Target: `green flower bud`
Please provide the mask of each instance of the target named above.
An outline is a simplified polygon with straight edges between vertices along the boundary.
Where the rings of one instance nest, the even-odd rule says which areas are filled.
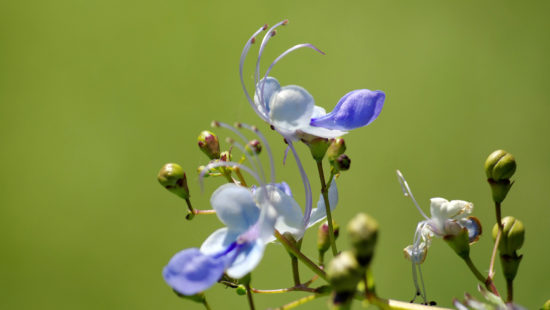
[[[318,249],[321,254],[323,254],[330,248],[331,244],[330,245],[329,229],[328,222],[326,221],[321,225],[320,226],[319,225],[317,237],[318,235],[317,243]],[[334,222],[336,221],[332,221],[333,226],[333,230],[335,239],[337,239],[337,238],[339,234],[339,226]]]
[[[344,251],[332,259],[327,270],[327,276],[331,285],[333,286],[336,292],[355,292],[357,285],[363,276],[363,270],[357,261],[354,254],[349,251]]]
[[[328,149],[331,144],[331,141],[325,138],[316,138],[309,142],[308,145],[313,158],[318,162],[321,162],[327,152]]]
[[[188,199],[190,196],[188,188],[187,183],[186,175],[183,170],[178,164],[172,163],[168,163],[161,168],[157,177],[158,180],[161,185],[171,192],[184,199]]]
[[[345,140],[342,138],[331,139],[331,143],[326,153],[330,162],[332,162],[336,160],[341,154],[345,153],[346,149]]]
[[[495,181],[505,180],[510,179],[513,175],[516,169],[516,162],[513,156],[509,153],[503,150],[497,150],[489,155],[485,163],[485,171],[488,179],[491,179]]]
[[[469,256],[470,248],[470,244],[468,232],[467,228],[463,228],[453,234],[449,234],[443,237],[447,244],[454,250],[457,255],[463,259],[467,259]],[[446,229],[453,230],[452,228],[446,226]]]
[[[501,254],[512,255],[518,250],[522,247],[524,241],[525,231],[523,223],[511,216],[508,216],[502,219],[503,230],[499,244],[499,250]],[[493,238],[495,241],[498,233],[498,224],[495,224],[492,231]]]
[[[202,131],[198,137],[198,145],[201,150],[211,159],[220,159],[220,150],[218,138],[215,134],[209,131]]]
[[[347,229],[352,246],[357,259],[362,266],[367,266],[370,262],[373,256],[378,234],[378,224],[376,220],[367,214],[359,213],[348,223]]]
[[[250,156],[254,155],[254,153],[257,155],[261,153],[262,147],[261,142],[255,139],[250,141],[246,144],[245,149]]]
[[[542,307],[541,310],[550,310],[550,299],[546,301]]]
[[[237,295],[246,295],[247,293],[246,287],[242,284],[241,284],[237,286],[236,291]]]

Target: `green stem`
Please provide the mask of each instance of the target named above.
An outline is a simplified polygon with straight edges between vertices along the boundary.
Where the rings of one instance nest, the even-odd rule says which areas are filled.
[[[207,298],[204,298],[203,303],[204,307],[208,310],[212,310],[211,309],[206,299]]]
[[[289,252],[294,255],[304,264],[311,270],[319,276],[325,280],[327,280],[326,273],[321,269],[312,261],[291,244],[291,242],[282,235],[281,235],[279,231],[275,230],[274,234],[277,239],[285,248]]]
[[[477,268],[469,256],[467,256],[464,260],[467,265],[472,272],[480,282],[485,284],[486,283],[486,279]]]
[[[248,281],[245,285],[245,286],[247,293],[247,297],[250,310],[255,310],[254,301],[253,302],[252,291],[249,283]]]
[[[513,280],[511,279],[507,279],[507,303],[509,303],[513,302]]]
[[[294,308],[299,306],[308,302],[324,296],[328,294],[315,294],[313,295],[307,296],[287,304],[278,308],[275,309],[278,310],[286,310]]]
[[[329,230],[329,238],[331,245],[332,253],[334,257],[338,253],[335,241],[333,224],[330,206],[330,203],[328,195],[328,189],[326,185],[323,169],[321,161],[317,161],[317,166],[321,184],[322,190],[321,188],[323,199],[324,199],[327,217],[327,221]]]

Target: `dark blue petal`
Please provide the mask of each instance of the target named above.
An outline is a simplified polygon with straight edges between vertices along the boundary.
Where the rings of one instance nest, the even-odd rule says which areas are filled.
[[[216,257],[203,254],[197,248],[192,248],[181,251],[172,257],[168,264],[163,270],[163,276],[167,284],[171,286],[176,291],[184,295],[194,295],[207,289],[217,282],[221,278],[228,262],[226,261],[234,255]]]
[[[337,130],[349,130],[365,126],[369,124],[377,118],[381,111],[385,100],[385,94],[381,91],[372,91],[365,89],[351,91],[339,100],[338,104],[335,107],[332,112],[320,117],[311,119],[310,125],[314,126]]]

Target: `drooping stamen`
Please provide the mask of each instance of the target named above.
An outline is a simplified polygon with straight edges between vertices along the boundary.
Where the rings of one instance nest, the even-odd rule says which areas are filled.
[[[417,266],[419,274],[420,281],[422,288],[422,290],[421,295],[424,301],[424,304],[426,304],[428,303],[427,298],[427,293],[425,287],[424,280],[423,282],[423,277],[421,269],[421,265],[419,264],[417,264]]]
[[[408,184],[403,175],[399,170],[396,170],[397,174],[398,180],[402,188],[403,193],[405,197],[410,197],[416,207],[421,214],[425,219],[429,220],[429,218],[422,210],[415,199],[410,189]]]
[[[318,52],[323,55],[325,55],[326,54],[312,44],[308,43],[303,43],[294,46],[290,48],[277,57],[271,64],[266,71],[263,80],[264,81],[261,86],[260,95],[261,93],[260,101],[262,106],[267,110],[267,103],[264,103],[263,101],[264,95],[263,97],[265,82],[267,77],[274,66],[277,63],[283,58],[292,52],[298,49],[303,48],[310,48]]]
[[[241,126],[246,129],[253,132],[254,133],[258,136],[264,145],[266,149],[269,159],[270,163],[271,179],[271,183],[275,183],[276,182],[275,171],[274,161],[271,149],[269,144],[267,140],[263,134],[259,131],[257,127],[248,125],[249,124],[240,123]]]
[[[265,184],[259,177],[256,173],[246,166],[235,162],[227,161],[220,161],[212,163],[211,163],[206,166],[201,172],[199,176],[199,181],[202,192],[204,189],[204,175],[211,169],[219,167],[236,167],[249,173],[262,187],[266,185]]]
[[[286,164],[286,160],[288,155],[289,149],[288,145],[284,152],[283,163],[284,166]]]
[[[298,155],[290,139],[285,137],[286,141],[288,142],[288,146],[293,153],[296,162],[300,172],[304,185],[306,200],[303,222],[304,222],[304,227],[308,226],[311,214],[312,208],[312,199],[311,186],[306,173],[302,165]]]
[[[228,124],[221,122],[216,121],[211,124],[215,127],[221,127],[229,130],[236,134],[237,136],[241,138],[244,144],[246,144],[249,142],[248,140],[242,133],[232,126]],[[265,172],[264,174],[263,168],[259,159],[255,151],[252,149],[252,153],[254,157],[254,160],[250,160],[251,164],[253,165],[253,169],[260,172],[260,176],[261,176],[264,183],[266,183]],[[237,147],[246,155],[247,153],[244,148],[240,144],[236,144]],[[234,142],[230,142],[228,143],[233,144],[236,142],[232,141]],[[259,165],[259,170],[258,168]]]
[[[244,81],[243,72],[244,62],[251,46],[255,42],[255,38],[258,34],[266,29],[268,25],[264,25],[253,34],[247,42],[244,47],[240,58],[239,71],[240,79],[242,88],[249,103],[253,109],[264,121],[268,122],[268,117],[264,114],[260,112],[258,108],[254,102],[251,98],[246,88]]]
[[[288,20],[284,20],[276,24],[269,29],[266,34],[265,34],[259,49],[258,57],[256,63],[256,68],[254,76],[256,86],[259,81],[260,71],[260,63],[263,52],[263,51],[269,40],[269,39],[275,35],[275,29],[279,27],[288,23]]]

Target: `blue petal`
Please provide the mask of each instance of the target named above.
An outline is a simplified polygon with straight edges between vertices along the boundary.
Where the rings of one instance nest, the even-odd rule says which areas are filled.
[[[240,233],[238,232],[229,230],[226,226],[217,230],[208,237],[203,243],[200,248],[201,252],[207,255],[213,255],[224,251],[234,243],[237,239]]]
[[[314,126],[345,131],[365,126],[369,124],[377,118],[381,111],[385,100],[385,94],[381,91],[372,91],[365,89],[351,91],[343,97],[342,97],[332,112],[320,117],[311,119],[310,125]]]
[[[273,185],[283,192],[287,195],[291,197],[292,197],[292,193],[290,188],[288,184],[284,181],[280,183],[274,183]]]
[[[482,232],[482,227],[480,222],[477,218],[472,216],[467,218],[464,224],[468,231],[469,241],[471,243],[476,242],[479,238]]]
[[[326,213],[326,206],[323,198],[321,194],[317,204],[317,208],[313,209],[311,214],[310,221],[307,227],[311,227],[320,221],[326,218],[327,214]],[[330,206],[331,212],[336,208],[338,201],[338,192],[335,179],[333,179],[328,193]]]
[[[267,192],[262,188],[255,193],[257,200],[261,202],[262,208],[273,207],[277,215],[277,219],[275,223],[275,227],[281,234],[288,233],[292,234],[297,241],[302,238],[304,231],[302,210],[293,198],[287,195],[275,186],[271,185],[267,185],[265,188]],[[265,200],[266,197],[268,201]]]
[[[166,283],[178,292],[184,295],[193,295],[203,291],[210,287],[220,279],[228,262],[226,256],[215,257],[203,254],[197,248],[190,248],[182,251],[178,253],[170,260],[168,264],[163,270],[163,276]]]
[[[210,202],[218,217],[230,230],[242,232],[245,231],[257,222],[260,213],[259,209],[254,201],[251,191],[244,187],[234,184],[226,184],[219,187],[212,195]]]

